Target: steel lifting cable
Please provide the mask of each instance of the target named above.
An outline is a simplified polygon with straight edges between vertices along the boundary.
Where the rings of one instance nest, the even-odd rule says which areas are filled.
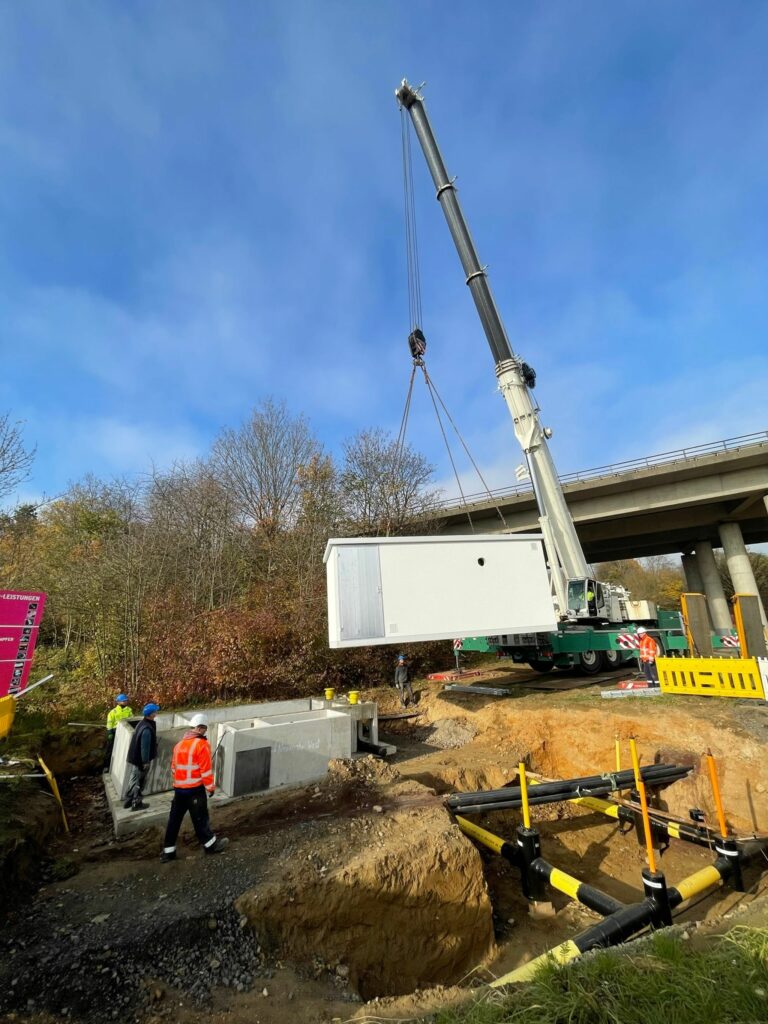
[[[493,500],[493,494],[478,465],[471,453],[467,444],[437,389],[436,385],[429,375],[424,364],[422,369],[427,386],[430,391],[433,391],[464,450],[468,458],[476,472],[488,496]],[[498,503],[495,503],[495,509],[504,527],[507,528],[508,525]]]

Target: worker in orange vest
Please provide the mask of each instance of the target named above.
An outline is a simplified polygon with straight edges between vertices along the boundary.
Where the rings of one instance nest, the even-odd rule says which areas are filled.
[[[659,646],[655,639],[648,634],[644,626],[638,626],[636,633],[639,639],[639,656],[643,672],[646,680],[649,686],[659,686],[659,681],[656,660],[660,652]]]
[[[176,860],[176,840],[185,815],[189,812],[196,835],[207,854],[215,854],[224,850],[230,841],[225,838],[218,838],[211,828],[207,805],[207,797],[213,795],[215,789],[210,746],[206,737],[209,719],[203,714],[195,714],[190,721],[191,728],[173,750],[171,765],[174,793],[167,825],[161,861],[165,863]]]

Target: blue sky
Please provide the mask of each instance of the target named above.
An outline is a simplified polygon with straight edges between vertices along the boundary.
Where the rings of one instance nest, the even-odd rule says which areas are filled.
[[[238,424],[258,401],[271,394],[306,414],[330,451],[364,426],[398,430],[409,370],[399,115],[393,93],[402,76],[423,82],[429,111],[514,346],[539,372],[538,394],[561,473],[766,428],[768,277],[768,6],[759,2],[366,3],[340,2],[140,2],[6,2],[0,5],[0,382],[0,409],[25,422],[25,437],[39,447],[34,474],[21,497],[57,493],[82,474],[131,475],[205,452],[222,427]],[[493,486],[511,483],[520,458],[486,345],[419,151],[413,152],[429,368]],[[409,439],[428,454],[450,493],[449,466],[426,396],[418,392]]]

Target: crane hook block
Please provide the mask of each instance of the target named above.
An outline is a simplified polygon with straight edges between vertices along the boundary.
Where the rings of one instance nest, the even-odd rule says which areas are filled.
[[[420,359],[426,350],[427,345],[425,337],[420,328],[415,328],[410,334],[408,338],[408,342],[411,354],[414,359]]]
[[[525,362],[521,362],[520,369],[524,382],[528,388],[533,389],[536,383],[536,372],[530,365]]]

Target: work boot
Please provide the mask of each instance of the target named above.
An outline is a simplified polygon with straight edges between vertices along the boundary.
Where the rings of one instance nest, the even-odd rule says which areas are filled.
[[[229,839],[225,837],[219,837],[211,847],[205,847],[206,854],[215,854],[223,852],[229,844]]]
[[[163,851],[160,857],[161,863],[168,863],[176,860],[176,850],[169,852]]]
[[[132,812],[133,811],[137,811],[145,809],[149,806],[147,803],[141,802],[136,804],[132,804],[130,808]]]

